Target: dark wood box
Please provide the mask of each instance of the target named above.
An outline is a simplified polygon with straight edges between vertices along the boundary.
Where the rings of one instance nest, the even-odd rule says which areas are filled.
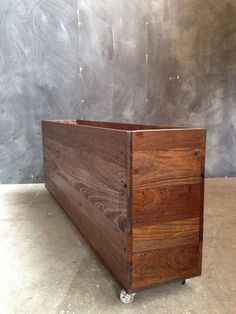
[[[94,250],[105,262],[121,285],[130,293],[155,285],[181,280],[201,274],[203,229],[204,168],[205,160],[205,143],[206,133],[205,129],[116,123],[77,120],[42,121],[45,181],[46,187],[68,214]]]

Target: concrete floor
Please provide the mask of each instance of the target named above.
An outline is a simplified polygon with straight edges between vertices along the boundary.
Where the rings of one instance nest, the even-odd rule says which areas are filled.
[[[205,222],[203,272],[202,276],[189,280],[187,286],[182,286],[176,283],[150,289],[137,294],[133,303],[126,305],[121,303],[116,296],[120,289],[111,276],[88,247],[85,242],[59,206],[41,184],[29,185],[0,185],[0,314],[17,313],[48,313],[105,313],[109,314],[124,313],[172,313],[202,313],[217,313],[236,314],[236,179],[206,179],[205,208]]]

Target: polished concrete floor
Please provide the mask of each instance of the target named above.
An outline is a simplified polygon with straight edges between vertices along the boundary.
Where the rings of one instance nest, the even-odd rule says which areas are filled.
[[[91,251],[68,218],[41,184],[29,185],[0,185],[0,314],[17,313],[38,313],[42,314],[59,313],[97,313],[118,314],[147,313],[180,313],[193,314],[215,313],[236,314],[236,179],[206,179],[205,206],[205,221],[203,271],[202,276],[189,280],[187,286],[182,286],[176,283],[150,289],[137,294],[133,303],[127,305],[123,304],[118,300],[117,295],[120,289],[111,276]]]

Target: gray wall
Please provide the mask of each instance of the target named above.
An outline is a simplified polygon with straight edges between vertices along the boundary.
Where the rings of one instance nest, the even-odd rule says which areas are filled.
[[[204,126],[208,128],[207,154],[207,176],[236,176],[236,0],[87,0],[29,0],[0,0],[0,110],[1,114],[0,135],[0,182],[5,183],[36,182],[42,180],[42,165],[40,119],[65,118],[77,118],[135,122]]]
[[[77,0],[0,0],[0,114],[0,183],[12,183],[35,182],[42,180],[42,158],[40,120],[50,118],[68,118],[79,115],[79,65]]]

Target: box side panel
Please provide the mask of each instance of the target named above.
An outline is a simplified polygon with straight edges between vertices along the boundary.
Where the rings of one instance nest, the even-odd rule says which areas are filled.
[[[201,270],[202,233],[204,169],[203,157],[205,153],[204,139],[206,130],[196,129],[198,130],[176,130],[145,132],[133,134],[133,251],[132,284],[133,290],[144,288],[154,285],[199,275]]]
[[[127,177],[127,136],[126,132],[120,132],[90,128],[83,126],[66,125],[52,122],[43,122],[42,126],[43,130],[43,138],[45,185],[68,214],[95,251],[102,257],[120,283],[128,289],[129,285],[129,260],[127,250],[130,226],[127,208],[128,200],[127,196],[129,187]]]

